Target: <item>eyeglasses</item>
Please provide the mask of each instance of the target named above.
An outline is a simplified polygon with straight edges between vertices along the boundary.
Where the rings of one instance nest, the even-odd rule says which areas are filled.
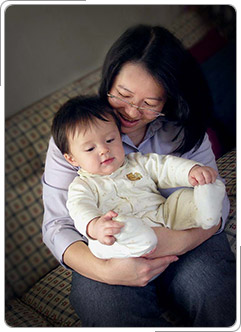
[[[116,102],[120,104],[120,103],[124,103],[129,105],[130,106],[135,108],[139,111],[143,111],[147,112],[147,114],[151,115],[155,115],[155,117],[164,116],[166,116],[162,113],[149,108],[143,107],[138,106],[134,104],[133,103],[128,101],[123,98],[121,98],[110,93],[107,93],[107,96],[116,100]]]

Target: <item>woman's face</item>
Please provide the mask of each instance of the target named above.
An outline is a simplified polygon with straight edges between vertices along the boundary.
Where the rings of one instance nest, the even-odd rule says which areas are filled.
[[[146,129],[148,123],[152,122],[157,116],[156,114],[161,113],[166,101],[166,94],[164,89],[146,70],[141,64],[129,63],[125,63],[116,78],[109,93],[118,98],[113,98],[109,97],[109,102],[119,115],[121,122],[121,131],[129,136],[135,144],[140,144],[144,137]],[[140,109],[122,101],[119,98],[140,107],[145,109]]]

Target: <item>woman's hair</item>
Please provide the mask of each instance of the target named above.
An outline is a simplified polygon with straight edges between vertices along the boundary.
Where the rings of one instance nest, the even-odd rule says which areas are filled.
[[[112,116],[117,125],[117,126],[120,131],[120,122],[114,112],[108,104],[97,96],[78,96],[68,100],[67,102],[63,104],[55,115],[53,120],[51,129],[52,135],[56,145],[63,154],[70,152],[69,141],[68,139],[70,135],[74,136],[76,132],[88,129],[98,119],[104,121],[109,121],[108,115]]]
[[[182,154],[193,148],[198,148],[203,140],[211,110],[211,101],[208,88],[198,65],[188,51],[184,49],[180,41],[165,28],[158,26],[153,26],[139,25],[130,28],[122,34],[112,46],[107,54],[103,67],[101,85],[99,91],[101,98],[107,99],[107,93],[112,87],[114,80],[124,64],[130,62],[140,64],[165,88],[167,95],[167,101],[163,109],[165,116],[165,121],[173,121],[179,128],[183,138],[175,152]],[[173,138],[173,140],[177,139],[179,135]]]

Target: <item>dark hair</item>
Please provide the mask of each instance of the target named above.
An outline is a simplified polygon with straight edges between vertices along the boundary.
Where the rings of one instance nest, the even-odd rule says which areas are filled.
[[[125,63],[130,62],[142,64],[147,71],[164,87],[167,94],[167,101],[162,112],[165,114],[164,124],[171,121],[181,129],[177,133],[183,133],[183,139],[175,152],[184,153],[188,151],[194,147],[198,148],[203,140],[207,125],[207,121],[211,110],[211,101],[208,89],[199,66],[189,52],[185,50],[180,41],[165,28],[158,26],[139,25],[130,28],[123,33],[110,49],[107,55],[103,66],[102,75],[102,81],[99,91],[101,98],[107,99],[106,94],[111,88],[115,78]],[[177,140],[178,135],[172,139]]]
[[[120,122],[114,112],[108,104],[97,96],[78,96],[68,100],[67,102],[63,104],[55,115],[52,124],[51,130],[55,143],[62,153],[70,153],[69,148],[68,135],[70,134],[74,135],[76,131],[81,128],[86,129],[98,119],[109,122],[107,115],[111,115],[116,123],[119,130],[120,130]]]

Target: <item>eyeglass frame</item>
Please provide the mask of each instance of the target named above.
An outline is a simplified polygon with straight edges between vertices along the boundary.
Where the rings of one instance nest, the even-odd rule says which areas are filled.
[[[139,112],[140,110],[145,111],[149,111],[153,113],[154,115],[155,113],[156,118],[160,116],[164,116],[166,115],[162,113],[149,108],[138,106],[120,97],[114,95],[108,92],[107,91],[107,96],[111,98],[116,98],[116,99],[121,101],[127,104],[132,107],[136,108]]]

